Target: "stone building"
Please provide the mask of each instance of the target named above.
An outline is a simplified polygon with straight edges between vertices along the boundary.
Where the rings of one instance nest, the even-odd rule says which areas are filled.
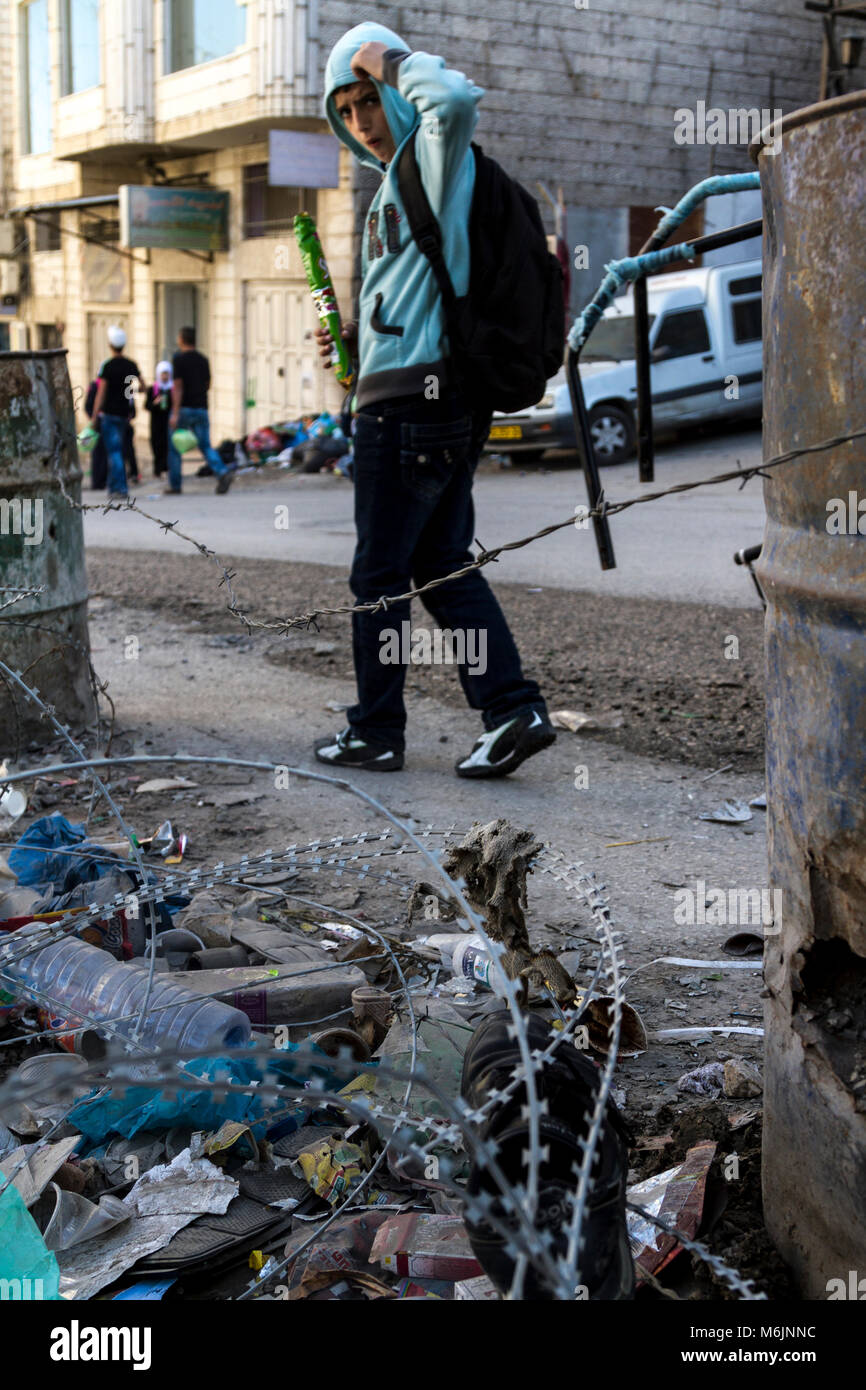
[[[316,323],[292,232],[292,215],[303,207],[316,214],[341,306],[348,312],[356,289],[360,230],[376,178],[340,149],[323,188],[276,184],[269,143],[274,131],[294,170],[296,137],[329,133],[321,112],[322,77],[328,51],[339,34],[361,19],[375,17],[400,32],[412,47],[439,53],[485,88],[476,139],[531,189],[564,190],[570,245],[588,247],[588,267],[573,275],[572,308],[576,311],[599,281],[606,259],[637,249],[659,204],[668,204],[705,175],[749,168],[745,127],[730,130],[724,144],[701,139],[697,115],[712,110],[787,111],[816,99],[820,56],[820,23],[795,0],[483,0],[440,0],[358,7],[350,0],[0,0],[0,46],[15,58],[0,75],[0,347],[66,346],[77,403],[106,352],[106,327],[119,321],[128,332],[129,350],[149,379],[182,323],[193,322],[213,369],[212,424],[215,440],[341,400],[334,383],[317,366],[310,334]],[[131,249],[120,245],[120,188],[125,185],[220,189],[228,194],[228,248],[204,253],[169,245]],[[756,215],[754,199],[714,206],[708,215],[722,225]],[[690,144],[677,137],[684,111],[695,113],[695,138]]]

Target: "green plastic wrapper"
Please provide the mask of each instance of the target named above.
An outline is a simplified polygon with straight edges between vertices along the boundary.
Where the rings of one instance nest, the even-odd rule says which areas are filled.
[[[305,211],[294,216],[294,231],[320,322],[327,327],[334,341],[334,346],[331,360],[334,366],[337,380],[347,391],[353,384],[355,375],[351,358],[342,339],[340,318],[335,293],[326,261],[322,249],[314,218]]]

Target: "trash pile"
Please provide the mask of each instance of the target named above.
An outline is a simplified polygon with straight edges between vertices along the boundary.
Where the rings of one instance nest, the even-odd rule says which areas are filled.
[[[615,1067],[649,1046],[642,1019],[623,997],[621,961],[604,894],[595,878],[502,820],[474,827],[459,841],[431,854],[426,841],[439,832],[384,829],[187,872],[184,837],[167,820],[149,836],[101,842],[57,812],[32,822],[0,863],[0,1053],[8,1066],[0,1091],[0,1277],[25,1281],[44,1298],[172,1299],[185,1296],[276,1300],[459,1299],[627,1299],[652,1293],[699,1233],[715,1142],[693,1145],[679,1164],[629,1188],[630,1133],[612,1088]],[[596,927],[598,951],[578,981],[574,958],[532,945],[527,894],[527,875],[544,872],[583,903]],[[385,923],[315,905],[294,887],[306,870],[379,880],[401,908]],[[683,1088],[709,1095],[755,1095],[747,1064],[683,1078]],[[722,1265],[722,1276],[740,1297],[757,1297],[748,1283]],[[421,855],[425,876],[392,865]]]
[[[240,440],[222,440],[217,450],[224,462],[235,465],[239,471],[258,471],[266,465],[305,473],[332,472],[338,475],[352,477],[351,421],[347,413],[336,416],[326,411],[316,416],[307,416],[258,428]],[[212,471],[206,462],[198,471],[198,476],[206,476]]]

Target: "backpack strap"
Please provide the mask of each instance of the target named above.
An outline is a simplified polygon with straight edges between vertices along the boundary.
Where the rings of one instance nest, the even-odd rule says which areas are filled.
[[[418,130],[417,126],[411,137],[406,143],[398,161],[397,174],[398,185],[413,237],[420,251],[429,261],[438,285],[447,316],[453,309],[456,297],[452,281],[443,254],[441,229],[431,207],[422,182],[415,146]]]

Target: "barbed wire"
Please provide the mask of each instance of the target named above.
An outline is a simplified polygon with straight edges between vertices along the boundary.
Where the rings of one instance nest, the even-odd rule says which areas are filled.
[[[13,595],[0,604],[0,612],[1,612],[26,598],[37,597],[45,591],[45,586],[41,586],[34,588],[19,588],[15,586],[1,586],[0,593],[7,593]]]
[[[399,1106],[329,1090],[315,1073],[301,1086],[266,1078],[267,1065],[280,1048],[232,1049],[232,1056],[258,1058],[262,1080],[247,1085],[185,1071],[192,1057],[225,1056],[225,1046],[210,1050],[147,1046],[141,1039],[143,1020],[167,1005],[153,1007],[150,986],[142,1009],[102,1019],[76,1008],[71,1034],[91,1027],[107,1038],[107,1057],[90,1063],[74,1078],[76,1085],[91,1077],[98,1081],[95,1099],[140,1086],[170,1095],[180,1091],[209,1092],[216,1099],[235,1093],[255,1096],[265,1106],[291,1100],[314,1108],[329,1104],[375,1129],[382,1147],[357,1184],[288,1256],[269,1265],[267,1278],[254,1277],[239,1298],[256,1298],[333,1223],[358,1205],[376,1174],[394,1153],[421,1161],[437,1146],[463,1147],[489,1176],[499,1196],[500,1212],[492,1211],[489,1191],[472,1197],[442,1161],[440,1187],[460,1197],[467,1218],[493,1227],[515,1257],[509,1298],[521,1298],[528,1270],[535,1272],[555,1299],[570,1300],[581,1285],[585,1217],[591,1192],[593,1167],[612,1086],[624,1004],[620,937],[613,929],[606,891],[591,872],[544,845],[531,866],[579,898],[590,911],[600,952],[591,979],[576,1008],[559,1012],[562,1026],[543,1050],[530,1048],[521,997],[502,968],[497,972],[497,991],[502,995],[518,1057],[510,1085],[472,1110],[460,1096],[451,1097],[427,1072],[418,1054],[419,991],[412,989],[395,947],[412,950],[412,942],[392,943],[385,931],[341,907],[335,911],[381,949],[399,984],[391,995],[398,1010],[405,1010],[409,1027],[408,1066],[382,1057],[361,1064],[347,1052],[326,1062],[335,1075],[371,1073],[406,1084]],[[0,671],[33,700],[77,755],[77,759],[12,775],[9,782],[44,776],[53,771],[78,771],[94,779],[130,845],[131,860],[122,861],[142,879],[132,894],[116,893],[109,902],[93,902],[4,945],[0,977],[19,987],[21,981],[8,968],[44,946],[131,904],[150,909],[148,982],[155,978],[156,906],[178,892],[190,895],[222,884],[249,888],[275,872],[350,873],[406,892],[401,871],[373,869],[383,857],[419,856],[459,915],[453,929],[478,932],[492,961],[499,963],[505,947],[488,936],[482,918],[466,898],[464,879],[452,879],[444,867],[442,850],[430,847],[433,836],[446,842],[456,829],[425,830],[396,816],[367,791],[327,774],[245,759],[201,758],[179,754],[87,759],[49,705],[1,660]],[[98,769],[153,761],[221,763],[265,770],[285,769],[291,777],[349,792],[387,820],[384,829],[326,837],[188,871],[146,861]],[[540,1230],[536,1220],[544,1152],[540,1140],[540,1120],[546,1108],[539,1093],[543,1069],[559,1047],[574,1045],[575,1028],[594,998],[610,999],[606,1049],[581,1140],[564,1255],[554,1258],[551,1231]],[[483,1138],[482,1125],[495,1103],[520,1085],[526,1131],[525,1177],[511,1181],[501,1168],[495,1144]],[[0,1101],[52,1091],[51,1082],[11,1080],[0,1086]],[[340,969],[367,959],[346,962],[327,959],[291,971],[292,978]],[[439,1114],[414,1113],[414,1087],[421,1086],[433,1097]],[[336,909],[303,897],[288,886],[275,896],[326,913]],[[49,990],[27,987],[24,991],[63,1012],[69,1007]],[[293,1061],[325,1064],[309,1043],[300,1043],[292,1053]],[[693,1241],[692,1250],[723,1277],[724,1263]],[[75,1098],[42,1138],[56,1134],[76,1104]],[[275,988],[284,976],[278,967],[258,988]],[[26,1152],[0,1186],[1,1193],[27,1162]],[[735,1291],[748,1289],[748,1282],[729,1270],[728,1281]],[[123,1027],[135,1018],[131,1036]]]
[[[469,929],[477,931],[494,960],[502,948],[487,936],[483,921],[464,896],[462,880],[453,880],[442,865],[440,855],[432,854],[410,827],[368,792],[343,779],[302,769],[289,769],[303,780],[323,784],[349,792],[383,815],[406,841],[414,845],[462,912]],[[165,882],[150,886],[135,838],[94,767],[88,772],[102,791],[132,849],[144,890],[140,898],[149,908],[149,934],[150,956],[145,996],[133,1035],[134,1042],[140,1034],[151,996],[156,962],[156,915],[153,904],[165,896]],[[528,1041],[521,1017],[521,1001],[515,983],[503,974],[501,991],[512,1014],[521,1064],[525,1068],[529,1142],[534,1155],[538,1153],[541,1108],[531,1065]],[[61,725],[52,707],[45,703],[35,688],[31,689],[19,674],[0,661],[0,670],[39,707],[78,756],[80,763],[88,763],[82,751],[72,738],[67,726]],[[526,1195],[525,1212],[530,1225],[534,1220],[538,1194],[538,1164],[530,1170]],[[521,1291],[524,1265],[520,1262],[517,1295]],[[117,894],[115,900],[119,907],[128,895]],[[248,865],[250,856],[242,856],[241,864]],[[44,935],[40,932],[32,934],[44,943]],[[187,879],[188,884],[197,875],[194,869]],[[35,946],[32,940],[23,950],[30,951]],[[74,915],[75,924],[80,924],[80,915]],[[271,769],[285,765],[271,763]],[[225,866],[215,865],[215,873]]]
[[[766,1293],[757,1291],[753,1281],[745,1279],[735,1270],[710,1251],[704,1243],[686,1235],[676,1227],[637,1203],[627,1201],[626,1207],[677,1240],[684,1248],[695,1254],[722,1280],[735,1292],[739,1293],[744,1301],[767,1301]],[[644,1273],[638,1268],[639,1277],[644,1277]]]
[[[55,730],[79,757],[83,759],[83,751],[73,738],[68,725],[62,724],[56,715],[54,708],[42,699],[37,688],[26,683],[19,672],[14,671],[0,659],[0,670],[7,681],[18,687],[28,700],[35,704],[50,721]],[[142,856],[134,834],[123,818],[122,813],[96,771],[92,769],[90,774],[96,786],[108,804],[130,846],[131,853],[143,882],[147,877]],[[138,1028],[142,1026],[150,996],[155,965],[155,952],[152,947],[156,937],[156,912],[151,908],[148,914],[148,926],[152,952],[147,989],[142,1005]]]
[[[471,1197],[442,1160],[442,1186],[461,1198],[467,1218],[493,1226],[515,1258],[509,1298],[520,1299],[529,1269],[540,1275],[553,1297],[570,1301],[581,1282],[585,1221],[596,1154],[610,1098],[622,1024],[624,995],[621,935],[613,928],[606,890],[589,871],[545,845],[532,863],[590,909],[599,952],[589,984],[575,1009],[558,1010],[561,1026],[544,1050],[530,1049],[523,1008],[514,983],[500,968],[501,991],[519,1058],[509,1085],[475,1109],[447,1094],[427,1073],[418,1055],[418,990],[413,991],[394,946],[386,932],[342,908],[333,909],[284,888],[279,898],[336,913],[379,945],[400,985],[391,993],[397,1009],[406,1011],[409,1027],[408,1067],[383,1058],[361,1064],[347,1052],[326,1062],[335,1075],[371,1073],[406,1084],[399,1106],[328,1090],[315,1074],[303,1087],[265,1078],[267,1063],[280,1049],[231,1049],[235,1057],[254,1056],[262,1063],[262,1080],[249,1085],[186,1073],[190,1052],[168,1045],[153,1051],[140,1042],[144,1019],[159,1010],[151,1004],[156,958],[156,906],[175,893],[190,894],[223,885],[249,887],[279,871],[352,874],[405,894],[401,873],[373,866],[384,856],[420,855],[459,914],[452,929],[478,932],[494,964],[500,961],[504,947],[487,935],[482,918],[465,897],[463,879],[451,879],[429,838],[455,832],[425,830],[397,817],[369,793],[340,778],[274,763],[177,755],[87,759],[55,712],[23,678],[0,660],[0,675],[38,706],[79,759],[3,778],[3,785],[60,771],[79,771],[91,778],[130,844],[131,866],[141,881],[132,894],[116,893],[108,903],[91,903],[6,946],[4,964],[11,964],[133,902],[148,910],[150,956],[145,997],[130,1037],[123,1030],[135,1013],[96,1019],[77,1011],[73,1034],[93,1026],[108,1039],[107,1058],[91,1063],[76,1077],[103,1080],[94,1099],[135,1085],[164,1092],[189,1091],[256,1096],[264,1104],[292,1099],[308,1106],[332,1105],[374,1128],[382,1147],[363,1177],[303,1243],[240,1293],[241,1300],[259,1296],[324,1230],[355,1205],[392,1152],[423,1161],[436,1146],[463,1146],[490,1176],[500,1196],[502,1217],[493,1211],[490,1193]],[[269,771],[284,769],[291,777],[351,793],[390,823],[384,830],[326,839],[250,855],[208,868],[176,869],[145,859],[98,769],[138,762],[227,764]],[[606,1047],[579,1147],[564,1254],[554,1258],[551,1233],[540,1231],[536,1220],[542,1162],[540,1081],[544,1067],[560,1047],[574,1045],[575,1028],[598,997],[609,999]],[[356,612],[376,612],[445,584],[576,522],[573,514],[522,539],[482,551],[470,564],[406,593],[368,603],[325,608],[276,620],[260,620],[241,608],[232,583],[236,576],[209,547],[129,501],[85,504],[71,498],[56,463],[71,442],[58,423],[55,433],[54,472],[66,502],[78,511],[132,510],[193,547],[216,566],[228,595],[227,610],[248,628],[280,631],[313,626],[320,617]],[[514,1183],[502,1171],[495,1145],[482,1138],[482,1125],[495,1104],[517,1087],[524,1087],[525,1179]],[[581,509],[581,522],[707,485],[748,480],[800,457],[866,436],[866,429],[784,454],[757,466],[673,486],[626,500]],[[752,1285],[700,1244],[642,1212],[675,1237],[743,1297],[756,1298]],[[0,1104],[11,1095],[34,1095],[52,1086],[32,1081],[0,1085]],[[414,1087],[429,1091],[441,1113],[412,1116]],[[314,975],[357,963],[325,960],[290,974]],[[292,1058],[322,1064],[321,1054],[301,1042]],[[285,977],[278,967],[259,987],[272,990]],[[74,1106],[74,1100],[43,1138],[56,1134]],[[48,992],[32,991],[63,1011],[66,1006]],[[194,1057],[225,1056],[225,1047],[208,1053],[196,1048]]]
[[[523,548],[562,529],[576,526],[575,511],[566,519],[552,523],[520,539],[487,549],[478,541],[481,553],[466,565],[398,595],[384,595],[372,602],[314,608],[306,613],[272,620],[256,618],[240,607],[232,583],[237,574],[220,561],[215,552],[201,542],[179,530],[176,522],[169,522],[143,510],[134,498],[96,504],[80,503],[70,496],[57,466],[65,439],[58,421],[52,464],[63,495],[68,504],[78,511],[133,511],[191,545],[221,571],[220,587],[225,586],[230,596],[225,608],[251,632],[255,630],[273,631],[285,636],[292,630],[315,628],[320,618],[355,613],[385,613],[391,606],[416,598],[498,560],[502,554]],[[767,472],[810,454],[824,451],[866,437],[865,428],[787,451],[757,465],[678,484],[617,502],[607,502],[603,491],[596,507],[580,507],[580,530],[592,519],[614,516],[633,507],[708,486],[737,481],[743,486],[754,477],[767,477]]]

